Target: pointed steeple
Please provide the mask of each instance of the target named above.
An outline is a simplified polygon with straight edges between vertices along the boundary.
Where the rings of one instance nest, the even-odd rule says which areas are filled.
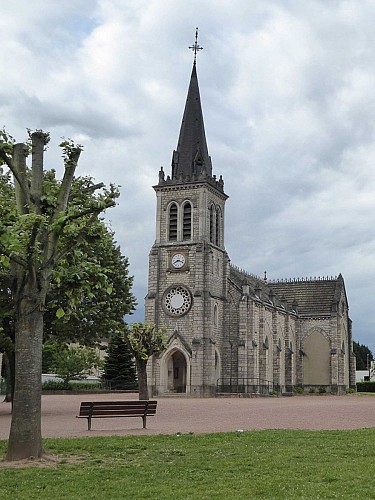
[[[185,180],[202,179],[212,176],[212,168],[211,159],[208,153],[199,89],[196,66],[196,61],[194,60],[184,113],[179,136],[177,148],[173,153],[172,164],[172,180]]]

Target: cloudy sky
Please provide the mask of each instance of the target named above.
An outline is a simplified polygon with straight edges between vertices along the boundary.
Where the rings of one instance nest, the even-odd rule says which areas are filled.
[[[194,55],[187,48],[194,43],[195,27],[199,26],[199,43],[205,49],[198,54],[198,73],[208,145],[216,175],[222,174],[229,199],[226,206],[226,248],[233,263],[255,274],[275,278],[344,275],[355,339],[375,350],[375,31],[375,0],[36,0],[2,1],[0,22],[0,122],[20,143],[26,136],[26,128],[43,129],[51,133],[51,146],[47,154],[47,166],[59,169],[62,163],[57,145],[62,137],[70,137],[85,145],[78,173],[93,176],[97,181],[112,182],[122,185],[119,206],[107,213],[123,253],[129,257],[139,306],[135,319],[143,320],[143,298],[146,293],[148,256],[155,234],[155,195],[151,185],[156,184],[161,164],[169,174],[172,151],[176,146]]]

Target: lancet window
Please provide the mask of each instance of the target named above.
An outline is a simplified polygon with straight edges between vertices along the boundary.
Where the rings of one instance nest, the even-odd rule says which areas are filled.
[[[177,237],[178,215],[178,208],[176,203],[172,203],[169,208],[169,240],[172,241],[177,241]]]
[[[192,232],[192,207],[190,202],[186,202],[183,207],[183,225],[182,230],[183,232],[182,236],[184,241],[189,240],[191,240]]]

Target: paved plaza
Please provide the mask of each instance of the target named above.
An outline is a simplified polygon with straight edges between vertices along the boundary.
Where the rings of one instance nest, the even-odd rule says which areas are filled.
[[[147,429],[142,429],[142,418],[110,418],[93,420],[91,432],[87,430],[87,420],[75,418],[79,411],[80,401],[87,401],[137,399],[137,394],[105,394],[81,395],[44,395],[42,399],[42,437],[72,437],[118,435],[146,435],[157,434],[225,432],[238,430],[285,429],[337,430],[375,427],[375,397],[352,395],[343,396],[311,395],[287,397],[251,398],[217,398],[197,399],[182,397],[172,397],[158,398],[158,407],[156,416],[147,419]],[[10,403],[0,402],[0,439],[8,439],[10,424]]]

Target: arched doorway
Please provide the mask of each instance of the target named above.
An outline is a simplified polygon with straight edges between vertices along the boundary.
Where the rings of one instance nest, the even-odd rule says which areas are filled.
[[[182,393],[186,392],[187,366],[185,357],[180,351],[176,350],[169,356],[167,361],[168,381],[167,385],[167,389],[169,392]]]

